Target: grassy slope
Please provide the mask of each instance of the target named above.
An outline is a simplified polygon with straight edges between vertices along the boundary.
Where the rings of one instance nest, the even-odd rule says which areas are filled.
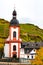
[[[38,27],[32,24],[20,24],[20,36],[22,40],[22,41],[31,42],[36,42],[43,41],[43,29],[41,29]],[[9,22],[3,19],[0,19],[0,48],[3,47],[3,44],[5,40],[8,36],[9,28]]]
[[[36,26],[32,24],[20,24],[21,32],[21,37],[23,41],[27,41],[30,42],[28,41],[32,42],[36,42],[43,41],[43,30]]]
[[[9,31],[8,30],[9,26],[9,22],[3,19],[0,19],[0,48],[3,48],[5,39],[8,37],[8,33]]]

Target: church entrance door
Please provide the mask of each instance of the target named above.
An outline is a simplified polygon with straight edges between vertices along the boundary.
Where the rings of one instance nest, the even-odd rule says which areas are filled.
[[[17,55],[15,54],[13,54],[13,58],[17,58]]]

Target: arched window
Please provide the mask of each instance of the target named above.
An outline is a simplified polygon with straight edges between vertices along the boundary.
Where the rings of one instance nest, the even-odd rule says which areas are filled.
[[[13,37],[16,37],[16,32],[14,31],[13,33]]]
[[[13,51],[16,51],[16,45],[13,46]]]

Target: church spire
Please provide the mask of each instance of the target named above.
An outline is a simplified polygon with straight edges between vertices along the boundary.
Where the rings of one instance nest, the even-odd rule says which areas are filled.
[[[16,19],[16,16],[17,14],[14,6],[14,10],[12,14],[14,19]]]
[[[13,16],[13,17],[11,21],[10,22],[10,26],[19,26],[19,22],[16,18],[17,14],[15,8],[12,14]]]

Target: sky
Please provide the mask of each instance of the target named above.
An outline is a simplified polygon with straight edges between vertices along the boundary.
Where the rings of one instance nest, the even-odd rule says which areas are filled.
[[[43,29],[43,0],[0,0],[0,18],[2,18],[9,21],[12,19],[12,13],[14,9],[14,7],[17,12],[17,19],[18,19],[20,23],[29,23],[34,24],[38,26]]]

